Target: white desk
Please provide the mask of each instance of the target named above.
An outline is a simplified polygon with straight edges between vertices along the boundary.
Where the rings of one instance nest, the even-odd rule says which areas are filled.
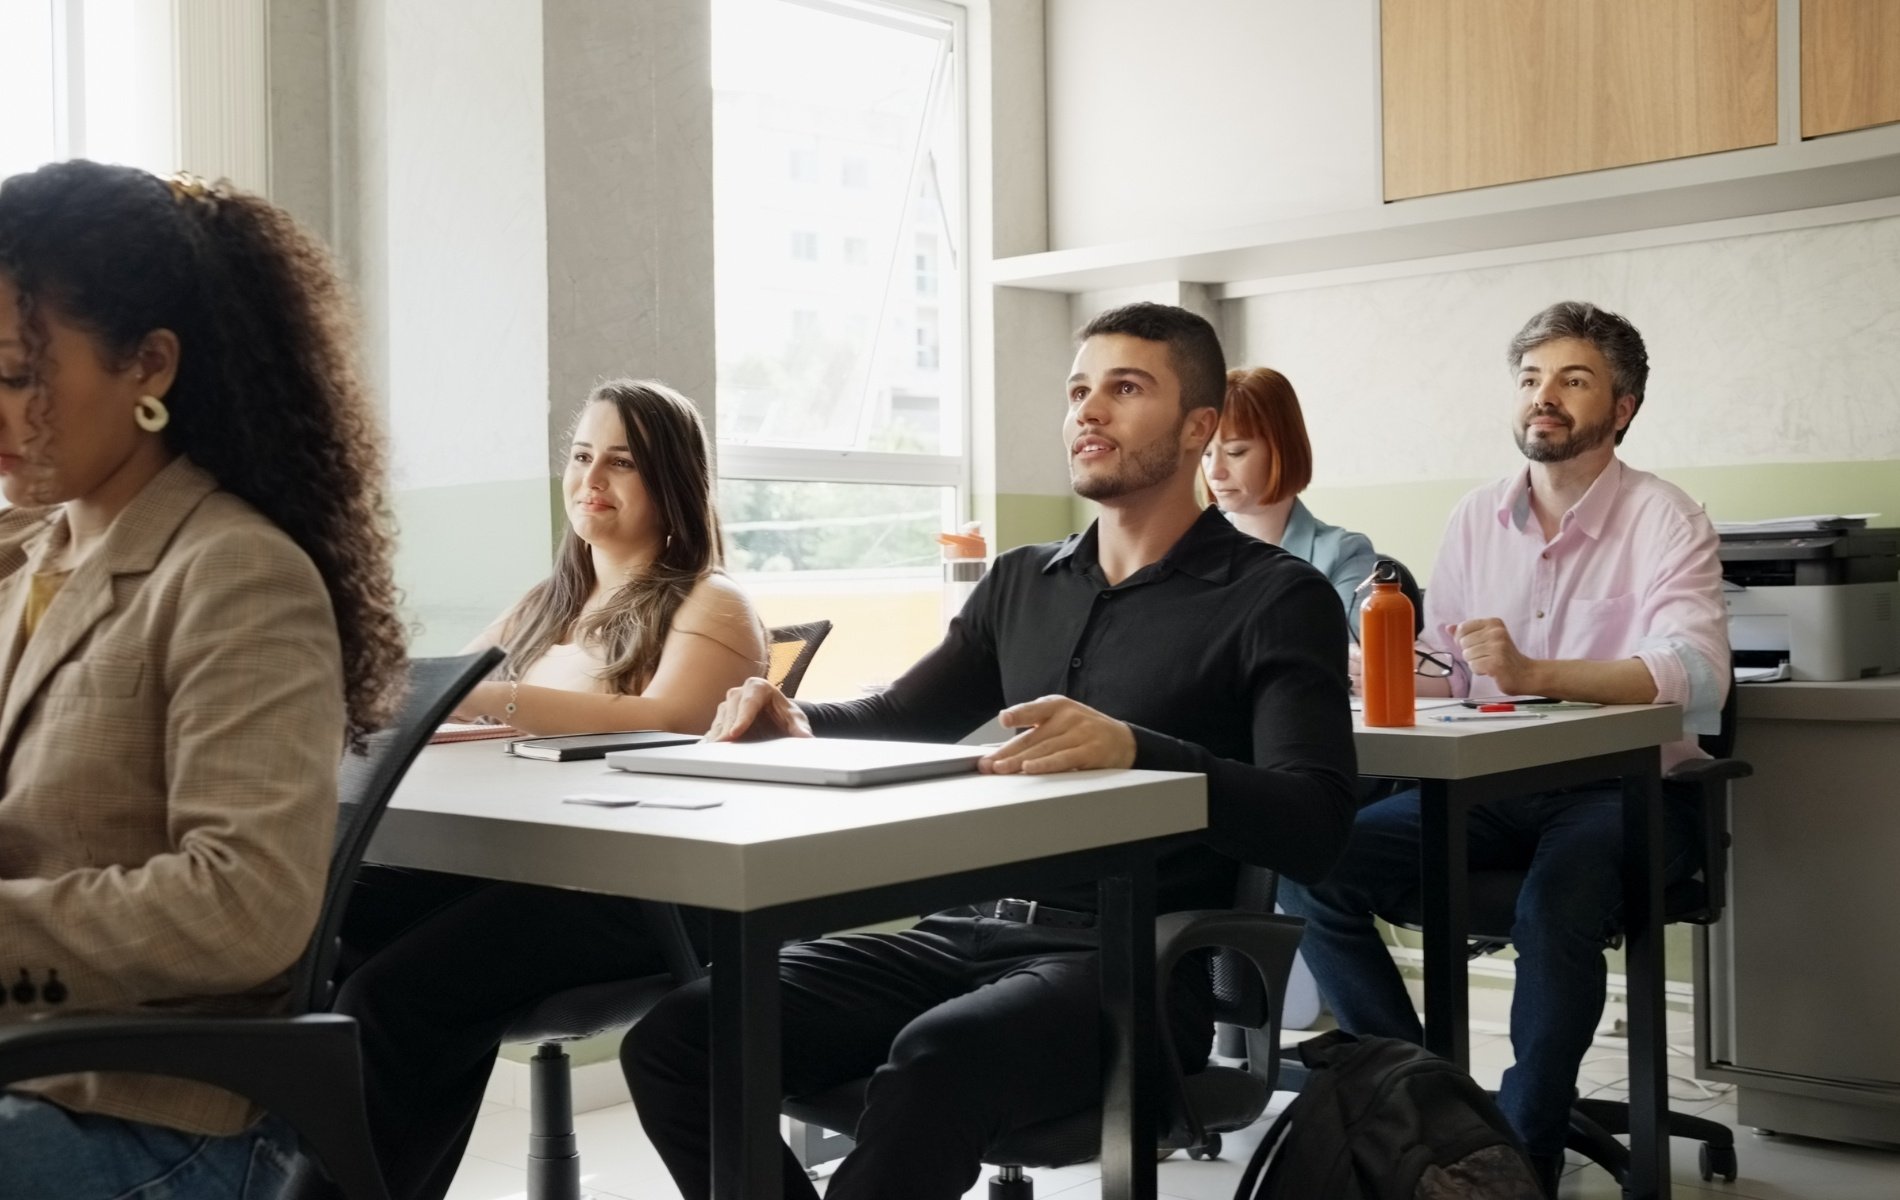
[[[1468,1065],[1467,920],[1467,812],[1470,807],[1554,788],[1620,778],[1623,784],[1625,857],[1624,904],[1629,1020],[1631,1170],[1626,1196],[1639,1200],[1670,1195],[1663,995],[1663,876],[1659,746],[1683,738],[1681,709],[1668,704],[1549,712],[1544,720],[1438,722],[1431,715],[1467,711],[1458,708],[1421,711],[1415,727],[1371,730],[1355,713],[1355,738],[1360,774],[1419,780],[1421,792],[1421,846],[1427,1047],[1463,1065]]]
[[[1084,881],[1099,884],[1104,1009],[1115,1036],[1104,1101],[1103,1194],[1116,1200],[1147,1200],[1155,1195],[1154,1131],[1158,1126],[1153,960],[1154,852],[1206,827],[1205,777],[1180,772],[1104,771],[1039,777],[971,775],[867,789],[830,789],[629,775],[596,762],[550,763],[511,758],[493,741],[428,748],[409,771],[368,850],[373,862],[702,906],[711,910],[714,1193],[721,1200],[776,1200],[780,1193],[778,949],[785,940],[997,896],[1033,894]],[[605,809],[561,803],[561,797],[582,792],[719,799],[721,806],[705,810]]]

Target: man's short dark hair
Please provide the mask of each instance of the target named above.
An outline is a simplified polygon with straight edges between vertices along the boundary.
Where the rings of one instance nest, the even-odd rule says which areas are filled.
[[[1218,415],[1223,408],[1226,389],[1226,364],[1217,333],[1206,319],[1183,308],[1151,302],[1135,302],[1100,313],[1075,334],[1078,344],[1098,335],[1120,334],[1168,345],[1171,364],[1179,380],[1182,411],[1202,407],[1213,408]]]
[[[1586,302],[1566,301],[1555,304],[1532,317],[1512,339],[1506,356],[1510,370],[1516,374],[1526,353],[1548,342],[1563,339],[1578,339],[1592,343],[1610,366],[1613,397],[1633,396],[1635,401],[1631,422],[1643,403],[1649,366],[1645,342],[1633,324],[1623,317]],[[1615,432],[1615,444],[1620,445],[1629,426]]]

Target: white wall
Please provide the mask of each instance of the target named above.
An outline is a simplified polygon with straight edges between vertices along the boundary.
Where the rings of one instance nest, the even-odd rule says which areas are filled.
[[[386,239],[387,396],[396,486],[414,488],[545,477],[549,470],[546,419],[548,407],[548,294],[541,5],[537,0],[388,0],[380,6],[386,87],[383,103]]]
[[[1900,217],[1262,296],[1229,303],[1228,356],[1235,365],[1271,365],[1289,375],[1300,395],[1316,455],[1315,486],[1353,486],[1499,475],[1521,461],[1507,431],[1512,384],[1503,359],[1508,339],[1531,314],[1559,299],[1589,300],[1627,316],[1645,336],[1652,368],[1644,407],[1624,443],[1623,456],[1646,469],[1900,459]]]
[[[1379,197],[1377,0],[1047,0],[1047,38],[1050,248],[1059,249],[1145,238],[1170,229],[1219,227],[1376,204]]]

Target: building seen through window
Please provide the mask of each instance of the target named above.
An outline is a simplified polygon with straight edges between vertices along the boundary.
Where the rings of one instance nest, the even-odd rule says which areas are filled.
[[[958,52],[962,10],[931,0],[713,0],[715,286],[721,502],[732,566],[773,624],[824,616],[838,624],[807,685],[853,688],[883,682],[940,633],[938,533],[967,519],[963,104]]]

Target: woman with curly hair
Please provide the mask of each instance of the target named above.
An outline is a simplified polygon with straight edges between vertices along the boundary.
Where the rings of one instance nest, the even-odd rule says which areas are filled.
[[[597,386],[576,417],[561,483],[569,524],[552,573],[477,638],[470,649],[499,644],[509,653],[499,679],[479,684],[464,702],[462,716],[486,716],[540,734],[656,728],[703,734],[726,693],[769,665],[765,631],[746,596],[721,571],[721,540],[706,433],[692,401],[662,383],[622,379]],[[660,974],[667,964],[640,902],[616,897],[369,865],[360,875],[342,930],[345,975],[335,1007],[359,1020],[372,1136],[391,1194],[399,1200],[430,1200],[446,1194],[459,1166],[504,1032],[517,1015],[543,997],[572,987]]]
[[[226,1015],[275,1012],[315,924],[329,863],[340,753],[393,716],[405,650],[394,604],[382,453],[342,288],[322,249],[278,208],[227,186],[74,160],[0,183],[0,488],[12,506],[0,516],[0,962],[13,978],[0,1023],[80,1011]],[[196,1083],[147,1075],[93,1074],[40,1079],[0,1093],[0,1196],[66,1197],[271,1196],[280,1188],[296,1143],[287,1129],[234,1095]]]

